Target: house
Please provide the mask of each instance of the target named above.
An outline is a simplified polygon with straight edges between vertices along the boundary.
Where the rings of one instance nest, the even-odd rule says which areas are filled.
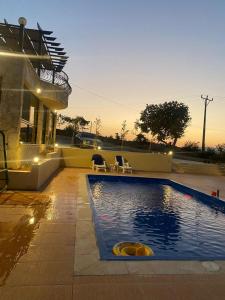
[[[20,170],[24,164],[30,161],[35,157],[54,150],[56,126],[56,111],[66,108],[68,105],[68,98],[71,93],[71,89],[67,75],[63,70],[68,58],[65,54],[64,50],[56,40],[52,31],[43,30],[38,23],[36,29],[26,27],[27,22],[25,18],[21,17],[18,25],[13,24],[9,24],[6,20],[0,24],[0,129],[5,134],[7,146],[8,166],[9,170]]]

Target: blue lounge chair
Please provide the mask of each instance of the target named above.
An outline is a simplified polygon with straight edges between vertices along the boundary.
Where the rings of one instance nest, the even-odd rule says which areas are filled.
[[[97,171],[102,170],[104,170],[106,173],[107,168],[106,163],[102,156],[99,154],[94,154],[92,157],[92,169]]]
[[[129,164],[129,162],[125,161],[124,157],[120,155],[117,155],[115,158],[115,165],[119,172],[119,169],[122,169],[123,173],[127,172],[125,171],[132,173],[132,168]]]

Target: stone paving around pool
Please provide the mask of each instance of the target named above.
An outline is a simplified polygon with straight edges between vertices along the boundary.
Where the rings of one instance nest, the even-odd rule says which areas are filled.
[[[78,299],[149,299],[223,299],[225,292],[225,266],[224,262],[176,262],[171,261],[137,262],[113,262],[99,261],[98,250],[96,244],[94,228],[92,221],[92,215],[87,194],[85,175],[91,170],[70,168],[62,170],[50,183],[43,192],[8,192],[0,197],[0,299],[29,300],[61,299],[65,300]],[[225,177],[219,177],[179,174],[145,173],[139,173],[134,176],[165,177],[170,178],[208,193],[215,187],[220,189],[222,198],[225,198]]]

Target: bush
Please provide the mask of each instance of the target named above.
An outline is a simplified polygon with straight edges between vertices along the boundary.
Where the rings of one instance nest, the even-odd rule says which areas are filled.
[[[187,151],[196,152],[200,151],[199,144],[199,142],[189,141],[187,141],[182,148],[182,150]]]
[[[216,146],[216,150],[221,154],[225,153],[225,143],[221,144],[219,144]]]

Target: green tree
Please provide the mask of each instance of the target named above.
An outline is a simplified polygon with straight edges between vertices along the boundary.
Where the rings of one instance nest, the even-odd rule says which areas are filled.
[[[184,103],[180,103],[176,101],[171,101],[169,102],[165,102],[161,104],[156,104],[146,105],[145,110],[141,112],[140,118],[139,125],[142,131],[146,133],[151,132],[152,136],[156,138],[158,142],[164,143],[165,145],[172,144],[174,147],[176,144],[178,139],[182,137],[191,119],[189,112],[189,108]]]

